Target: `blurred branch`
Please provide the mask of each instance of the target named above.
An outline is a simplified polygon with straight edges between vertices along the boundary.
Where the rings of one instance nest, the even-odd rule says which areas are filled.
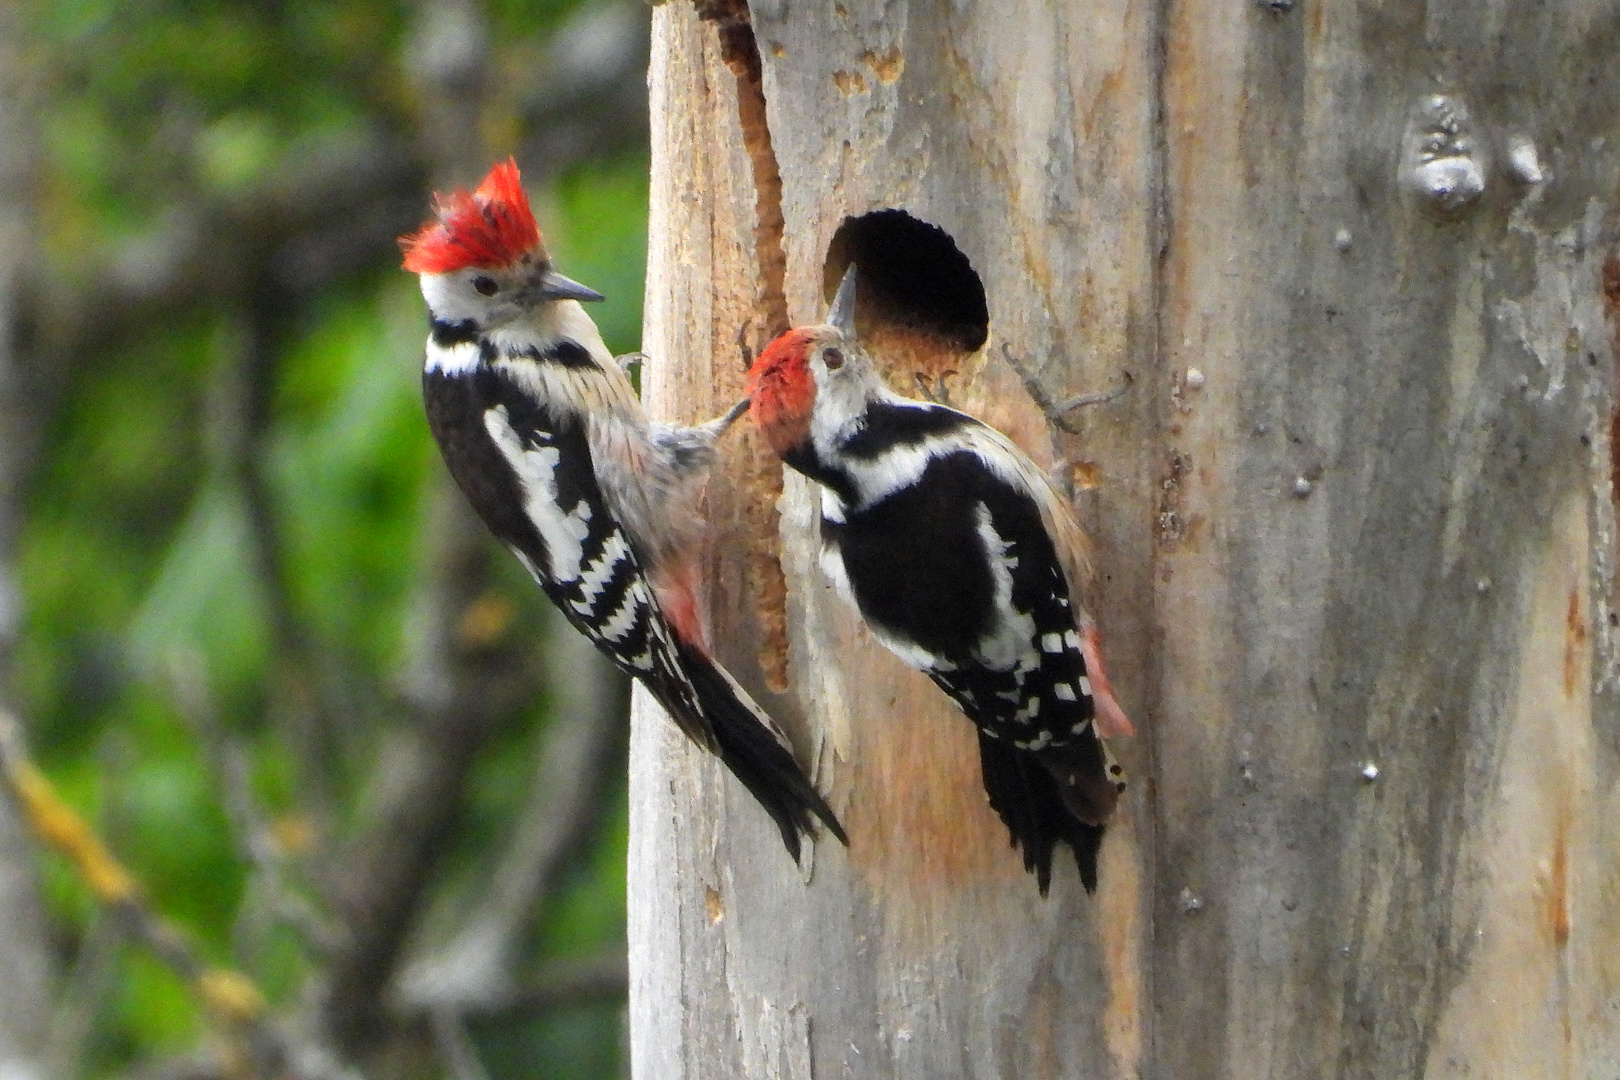
[[[413,700],[413,722],[385,752],[372,786],[380,804],[367,817],[371,823],[349,848],[330,906],[344,924],[343,944],[333,956],[320,1009],[335,1044],[358,1052],[385,1034],[382,1003],[423,900],[426,887],[464,804],[467,780],[474,761],[496,732],[534,699],[539,687],[537,672],[503,639],[479,645],[457,635],[458,619],[485,595],[490,547],[479,535],[477,543],[449,544],[448,567],[434,572],[435,623],[444,640],[448,696]]]
[[[249,294],[256,268],[265,267],[291,292],[307,300],[347,275],[377,265],[379,252],[392,249],[393,238],[422,214],[425,173],[404,140],[375,130],[345,135],[287,160],[251,189],[233,197],[193,191],[182,192],[146,235],[87,254],[83,264],[94,268],[83,281],[54,281],[34,293],[43,344],[53,358],[93,352],[141,331],[149,323],[218,306],[234,307]]]
[[[14,569],[26,477],[32,468],[38,427],[27,409],[20,352],[24,334],[25,271],[39,261],[33,207],[38,131],[36,123],[37,85],[27,61],[21,5],[0,4],[0,709],[10,696],[12,659],[22,621],[22,594]],[[30,846],[11,800],[0,794],[0,978],[0,1076],[22,1080],[45,1073],[53,964]]]
[[[515,88],[518,106],[526,133],[519,156],[531,183],[542,183],[573,168],[579,162],[645,146],[648,117],[647,71],[650,41],[647,9],[643,1],[584,5],[550,38],[537,62],[525,66],[528,80]]]
[[[82,939],[72,968],[64,980],[63,990],[51,1017],[47,1042],[46,1075],[63,1078],[81,1076],[83,1059],[88,1049],[97,1011],[113,982],[117,949],[127,936],[116,919],[103,917],[95,920]]]
[[[457,741],[433,755],[412,754],[396,777],[394,828],[371,832],[375,865],[352,877],[386,913],[368,948],[357,948],[348,981],[335,972],[327,1007],[340,1044],[365,1029],[357,1002],[370,1000],[387,985],[415,907],[403,907],[404,894],[374,884],[391,874],[404,878],[431,856],[430,843],[460,803],[451,798],[426,799],[414,789],[439,790],[460,799],[459,782],[477,744],[458,725],[472,725],[484,738],[493,730],[489,694],[475,689],[479,678],[454,647],[460,616],[475,604],[483,570],[467,571],[491,550],[487,537],[441,473],[434,501],[437,556],[423,599],[418,655],[409,675],[418,707],[424,715],[424,743],[449,735]],[[457,939],[402,978],[405,996],[433,1002],[439,1039],[453,1066],[458,1059],[446,1016],[459,1020],[467,996],[509,994],[511,956],[537,898],[549,888],[560,862],[588,830],[609,752],[623,725],[604,715],[598,659],[553,665],[579,678],[564,688],[565,704],[546,749],[524,818],[488,892]],[[532,131],[549,131],[574,120],[595,126],[587,139],[546,143],[524,154],[532,181],[603,150],[604,116],[595,103],[606,101],[638,143],[645,128],[645,99],[639,72],[645,67],[647,30],[644,15],[578,18],[555,37],[546,62],[524,65],[539,76],[533,94],[518,96]],[[420,149],[434,176],[463,183],[478,174],[489,154],[483,140],[491,93],[488,31],[470,0],[423,0],[417,7],[417,29],[407,48],[407,67],[421,97]],[[414,835],[402,829],[408,814],[432,807],[440,812],[413,823]],[[630,86],[637,103],[624,110],[622,94],[602,91]],[[555,633],[550,648],[589,648],[581,642],[557,646]],[[389,855],[377,844],[397,844]]]
[[[448,1008],[439,1008],[431,1012],[429,1022],[440,1057],[445,1064],[453,1080],[489,1080],[489,1076],[481,1062],[462,1015]]]
[[[340,659],[322,647],[297,610],[283,527],[276,509],[268,471],[276,378],[298,303],[267,267],[259,266],[246,287],[247,293],[233,313],[236,333],[219,358],[208,441],[217,473],[241,493],[251,545],[250,555],[266,598],[273,644],[272,713],[286,745],[298,763],[305,807],[316,819],[323,834],[331,831],[338,801],[336,791],[342,755],[342,732],[355,730],[356,712],[338,669]]]
[[[201,745],[205,748],[238,850],[251,869],[242,910],[246,911],[261,903],[271,919],[293,928],[317,955],[325,955],[337,948],[339,931],[290,879],[290,869],[269,823],[253,793],[245,745],[226,731],[208,687],[202,658],[195,654],[171,656],[168,669],[175,703]]]
[[[624,1002],[628,993],[628,972],[627,957],[621,948],[589,958],[551,961],[542,965],[522,982],[482,999],[463,1003],[460,1008],[468,1019],[533,1015],[557,1008],[591,1003]]]
[[[458,646],[458,623],[487,590],[491,545],[461,497],[439,473],[429,502],[433,556],[418,597],[413,661],[406,675],[416,725],[401,736],[378,772],[383,803],[355,847],[353,869],[338,883],[335,908],[350,929],[349,945],[334,956],[320,1013],[335,1043],[353,1052],[364,1051],[383,1034],[385,997],[422,904],[430,874],[462,806],[467,776],[477,755],[509,712],[499,707],[490,685],[510,673],[510,665],[479,663],[478,651]],[[479,10],[464,0],[425,0],[417,6],[416,28],[406,46],[405,66],[422,99],[422,150],[437,176],[483,159],[481,113],[486,84],[488,39]]]
[[[410,117],[378,116],[369,129],[351,130],[289,157],[246,191],[229,195],[183,190],[146,235],[88,253],[80,264],[94,268],[84,279],[39,281],[26,291],[23,321],[40,328],[39,370],[79,361],[162,320],[216,306],[237,306],[251,292],[255,268],[265,267],[278,287],[300,302],[325,294],[336,282],[394,259],[394,239],[419,224],[426,211],[430,175],[462,182],[476,179],[487,165],[481,122],[457,123],[457,110],[433,103],[439,86],[469,84],[455,43],[443,48],[414,45],[410,59],[431,60],[449,79],[424,90],[421,120],[436,131],[420,141],[410,137]],[[566,172],[579,164],[646,147],[647,19],[639,4],[623,3],[584,10],[564,24],[533,60],[502,69],[524,138],[519,155],[532,184]],[[457,29],[454,15],[440,24],[460,39],[479,44],[476,35]],[[423,4],[437,19],[441,10],[468,4]],[[483,74],[473,84],[481,98]]]
[[[513,971],[524,931],[544,901],[555,890],[561,870],[588,842],[598,822],[604,787],[621,762],[629,715],[623,679],[589,642],[556,617],[544,645],[554,688],[553,717],[542,742],[524,811],[488,887],[454,939],[412,964],[400,978],[399,1000],[408,1008],[461,1010],[513,992]]]
[[[346,925],[346,942],[332,958],[318,1009],[319,1021],[334,1044],[360,1055],[379,1043],[386,1030],[384,1000],[425,897],[427,883],[463,804],[467,778],[475,759],[512,709],[500,708],[496,685],[511,682],[510,653],[487,648],[492,643],[458,640],[459,624],[487,590],[491,542],[440,472],[429,500],[433,556],[418,597],[412,662],[406,676],[414,723],[385,752],[373,783],[380,802],[351,851],[346,873],[333,884],[333,909]],[[470,159],[483,163],[482,114],[488,71],[488,38],[481,11],[467,0],[424,0],[416,6],[416,24],[405,48],[405,68],[421,96],[421,145],[435,175],[453,174]]]
[[[18,721],[8,712],[0,711],[0,775],[39,838],[73,863],[79,877],[105,911],[187,984],[219,1027],[231,1037],[244,1064],[250,1065],[252,1076],[272,1077],[283,1073],[294,1056],[270,1018],[266,1002],[256,985],[240,972],[208,965],[172,925],[150,909],[136,880],[102,843],[81,816],[65,803],[27,755]]]

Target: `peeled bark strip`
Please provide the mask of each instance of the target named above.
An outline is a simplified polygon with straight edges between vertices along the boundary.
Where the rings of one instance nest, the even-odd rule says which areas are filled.
[[[752,436],[732,441],[709,495],[718,523],[711,602],[718,651],[788,726],[845,820],[852,848],[821,843],[806,883],[746,797],[644,705],[632,741],[631,1041],[638,1077],[1523,1077],[1608,1076],[1620,1067],[1620,905],[1616,891],[1620,660],[1613,463],[1620,267],[1620,7],[1611,1],[1485,11],[1474,5],[1028,3],[1006,6],[759,2],[750,11],[780,196],[788,317],[816,321],[849,246],[889,208],[945,230],[985,291],[989,336],[970,353],[923,310],[876,304],[875,349],[904,393],[921,373],[1046,462],[1071,458],[1079,508],[1096,541],[1097,605],[1115,685],[1143,736],[1122,750],[1135,781],[1104,847],[1101,892],[1089,899],[1066,864],[1043,902],[983,797],[970,727],[925,678],[905,670],[860,629],[814,566],[811,491],[788,476],[773,537],[787,579],[788,692],[764,695],[746,558],[767,518],[747,507],[773,495]],[[741,388],[741,352],[768,322],[756,242],[763,208],[719,28],[683,2],[654,10],[652,239],[646,340],[653,410],[686,419],[712,414]],[[1052,400],[1131,384],[1125,396],[1072,415],[1073,436],[1049,426],[1012,361]]]

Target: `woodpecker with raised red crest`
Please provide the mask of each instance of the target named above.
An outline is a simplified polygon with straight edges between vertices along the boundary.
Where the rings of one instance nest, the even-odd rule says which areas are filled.
[[[744,408],[694,428],[651,422],[580,301],[602,301],[600,294],[558,273],[548,256],[513,161],[497,164],[478,188],[436,199],[436,219],[402,240],[405,269],[418,274],[432,320],[422,383],[428,421],[451,474],[487,527],[512,550],[564,615],[623,670],[642,681],[690,739],[717,754],[771,816],[795,860],[817,817],[842,841],[848,841],[832,810],[805,775],[774,723],[712,656],[700,615],[693,548],[703,525],[696,503],[715,456],[715,442]]]
[[[826,325],[790,330],[764,349],[749,372],[750,415],[781,460],[821,486],[820,565],[882,644],[938,684],[977,726],[984,786],[1044,895],[1049,888],[1053,850],[1060,841],[1071,846],[1086,890],[1095,891],[1101,834],[1124,787],[1123,773],[1103,739],[1134,733],[1102,670],[1097,629],[1080,604],[1089,575],[1087,543],[1067,501],[1038,467],[1006,437],[966,413],[893,393],[857,339],[854,325],[856,273],[852,264],[839,287]]]

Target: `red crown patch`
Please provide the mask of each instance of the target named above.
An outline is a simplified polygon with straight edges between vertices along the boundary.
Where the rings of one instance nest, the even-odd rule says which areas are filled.
[[[520,183],[520,174],[513,158],[495,165],[474,193],[461,188],[446,198],[435,195],[436,222],[429,222],[416,232],[399,240],[404,253],[403,269],[416,273],[444,273],[471,267],[497,268],[510,265],[540,244],[540,232]]]

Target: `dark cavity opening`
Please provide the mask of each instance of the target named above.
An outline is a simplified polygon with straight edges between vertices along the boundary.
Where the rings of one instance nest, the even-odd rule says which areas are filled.
[[[863,339],[873,337],[872,345],[897,335],[915,339],[911,344],[937,356],[941,363],[982,348],[988,336],[988,312],[984,287],[968,259],[945,230],[898,209],[885,209],[846,219],[832,238],[824,268],[824,297],[830,302],[847,266],[853,261],[858,267],[857,327]]]

